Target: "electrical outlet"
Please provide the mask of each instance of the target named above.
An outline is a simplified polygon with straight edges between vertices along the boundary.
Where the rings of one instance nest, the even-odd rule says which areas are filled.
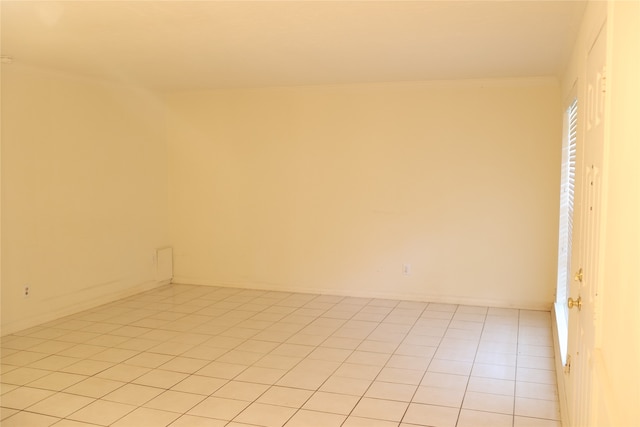
[[[25,298],[29,297],[30,293],[30,289],[29,285],[25,285],[24,288],[23,293],[23,295]]]
[[[411,273],[411,265],[409,264],[403,264],[402,269],[403,275],[410,275]]]

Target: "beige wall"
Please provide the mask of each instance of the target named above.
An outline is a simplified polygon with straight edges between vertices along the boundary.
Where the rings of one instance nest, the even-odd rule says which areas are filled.
[[[612,426],[640,426],[640,325],[640,280],[638,274],[640,263],[640,53],[640,2],[617,2],[611,2],[609,18],[612,60],[609,79],[611,94],[609,147],[607,155],[606,190],[603,267],[603,314],[601,328],[602,371],[605,375],[606,389],[611,394],[606,396],[613,404],[604,416],[598,420],[598,425],[606,426],[605,419]]]
[[[134,90],[11,64],[2,68],[2,334],[20,329],[155,285],[155,268],[152,256],[156,247],[168,244],[166,143],[162,125],[163,111],[160,104],[146,94]],[[23,288],[28,283],[32,295],[23,298]]]
[[[521,307],[550,308],[555,287],[561,130],[560,89],[553,79],[472,81],[286,88],[177,93],[167,96],[171,241],[174,247],[174,282],[234,286]],[[402,265],[411,264],[410,275],[403,275]]]

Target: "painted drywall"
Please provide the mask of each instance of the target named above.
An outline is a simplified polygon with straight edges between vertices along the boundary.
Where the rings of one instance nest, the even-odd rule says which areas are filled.
[[[153,255],[155,248],[168,244],[167,201],[167,168],[162,105],[149,94],[132,89],[31,68],[14,63],[2,67],[2,334],[12,332],[156,285]],[[24,298],[23,289],[28,284],[31,294]]]
[[[611,65],[608,78],[611,94],[609,147],[607,155],[605,215],[603,250],[603,311],[601,337],[602,370],[606,375],[606,390],[610,391],[608,398],[613,404],[602,418],[598,419],[597,425],[628,426],[640,425],[640,330],[640,282],[637,271],[640,260],[640,170],[638,166],[640,157],[640,37],[640,2],[617,2],[610,2],[608,24],[610,32]]]
[[[574,90],[578,95],[578,102],[586,104],[587,90],[585,86],[587,54],[599,30],[605,21],[608,53],[606,83],[608,95],[602,192],[602,222],[598,263],[600,273],[595,324],[596,332],[596,347],[591,365],[594,375],[592,382],[593,400],[589,408],[593,413],[593,424],[601,427],[635,426],[640,425],[640,342],[640,313],[637,308],[640,301],[640,287],[636,271],[640,261],[640,171],[638,167],[640,156],[640,82],[637,77],[640,73],[640,2],[613,2],[591,2],[586,11],[579,37],[563,79],[562,92],[565,97]],[[562,366],[557,366],[564,425],[573,425],[567,416],[569,403],[565,399],[564,387],[569,385],[570,378]],[[584,110],[579,117],[579,121],[584,120]]]
[[[169,160],[170,232],[174,251],[174,282],[369,296],[550,309],[555,287],[561,134],[560,89],[554,78],[358,85],[181,92],[166,95]],[[402,272],[404,264],[410,265],[409,275]]]

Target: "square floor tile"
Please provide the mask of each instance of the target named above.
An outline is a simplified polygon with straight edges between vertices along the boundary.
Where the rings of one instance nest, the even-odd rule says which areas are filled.
[[[21,411],[16,409],[12,409],[3,407],[0,407],[0,420],[3,420],[11,416],[16,414]]]
[[[320,392],[315,392],[304,405],[303,409],[314,411],[346,415],[350,414],[350,413],[358,402],[360,398],[359,396],[352,396],[334,393]]]
[[[203,344],[195,347],[183,353],[182,356],[185,357],[200,359],[209,361],[210,362],[216,359],[228,351],[228,350],[208,345]]]
[[[177,419],[180,415],[174,412],[169,412],[155,409],[145,408],[138,408],[117,421],[111,426],[116,427],[164,427],[173,421]]]
[[[268,354],[262,358],[253,365],[255,367],[264,367],[268,368],[288,370],[296,366],[302,360],[302,357],[297,357],[287,356],[272,354]]]
[[[545,346],[527,345],[520,343],[518,343],[518,355],[523,355],[532,356],[554,358],[554,352],[553,347],[549,346]]]
[[[39,369],[35,369],[27,367],[21,367],[2,374],[0,377],[2,383],[18,385],[25,385],[45,376],[50,375],[51,371]]]
[[[480,351],[476,354],[475,363],[487,364],[488,365],[500,365],[516,367],[517,355],[515,354],[501,353],[497,353],[482,351]]]
[[[365,352],[369,352],[382,353],[390,355],[398,348],[398,344],[394,342],[379,341],[367,340],[363,340],[357,348],[358,351]]]
[[[259,353],[264,355],[268,353],[278,346],[278,344],[273,342],[257,340],[255,339],[249,339],[238,346],[236,349],[241,351],[245,351]],[[255,335],[256,331],[255,329],[252,334]]]
[[[159,369],[155,369],[135,379],[132,383],[167,389],[172,387],[189,376],[187,374],[163,370]]]
[[[387,367],[419,370],[426,371],[432,362],[431,357],[409,356],[405,355],[401,355],[393,354],[389,359],[386,364]]]
[[[71,414],[96,400],[92,398],[65,393],[57,393],[31,406],[26,409],[31,412],[63,418]]]
[[[159,395],[146,403],[142,406],[149,408],[181,413],[185,413],[190,409],[203,400],[206,396],[195,394],[168,390]]]
[[[465,362],[452,360],[448,360],[434,359],[429,365],[427,371],[432,372],[443,373],[459,375],[469,375],[471,371],[472,366],[472,362]]]
[[[382,367],[386,364],[390,357],[390,354],[382,353],[371,352],[361,351],[355,350],[346,360],[348,363],[377,366]]]
[[[314,373],[304,369],[294,369],[285,374],[276,384],[280,386],[306,389],[311,390],[317,390],[326,381],[330,374],[320,373]]]
[[[101,352],[93,355],[89,359],[108,362],[119,363],[123,362],[128,359],[138,354],[138,352],[134,350],[121,349],[115,348],[109,348]]]
[[[17,366],[26,366],[48,357],[48,353],[35,352],[29,351],[23,351],[2,349],[2,364],[5,364]]]
[[[351,354],[353,350],[348,350],[336,348],[323,347],[319,347],[307,356],[310,359],[316,359],[321,360],[342,362],[346,360]]]
[[[102,399],[104,400],[128,404],[140,406],[162,393],[164,389],[134,384],[126,384],[121,387],[105,395]]]
[[[364,394],[369,387],[372,381],[362,379],[333,376],[325,381],[320,388],[321,391],[360,396]]]
[[[220,362],[214,361],[205,366],[196,372],[196,374],[200,375],[213,377],[225,379],[232,379],[245,370],[249,366],[244,365]]]
[[[402,419],[403,423],[411,424],[424,425],[427,421],[429,426],[438,427],[453,427],[456,425],[459,409],[454,408],[413,403],[409,405],[406,413]]]
[[[513,416],[511,415],[497,413],[476,411],[474,410],[462,409],[458,422],[457,427],[511,427],[513,422]]]
[[[491,412],[513,415],[514,405],[514,397],[512,396],[467,391],[464,398],[462,408],[467,409]]]
[[[87,376],[62,372],[54,372],[28,384],[31,387],[60,391],[65,389],[68,387],[88,378]]]
[[[202,368],[210,362],[206,360],[178,356],[172,359],[160,366],[160,369],[190,374],[195,372]]]
[[[217,361],[225,363],[230,363],[244,365],[249,366],[256,362],[264,356],[263,354],[236,350],[235,349],[226,353],[218,358]]]
[[[66,419],[62,419],[54,424],[54,427],[93,427],[98,425],[85,423],[83,422]]]
[[[507,380],[516,380],[516,370],[515,366],[510,366],[489,364],[479,363],[474,363],[472,371],[470,375],[480,377],[491,378]]]
[[[519,344],[516,342],[498,342],[485,340],[481,340],[478,346],[478,352],[504,353],[505,354],[516,354],[519,347]]]
[[[460,408],[462,403],[464,395],[464,389],[456,389],[426,386],[419,386],[412,400],[415,403],[428,404],[433,405],[453,407]]]
[[[369,380],[373,380],[376,378],[383,368],[378,366],[367,365],[347,363],[343,363],[334,373],[333,376]]]
[[[414,394],[417,389],[417,386],[413,385],[383,382],[379,381],[375,381],[369,387],[365,394],[366,397],[407,402],[411,401]]]
[[[156,353],[146,352],[142,352],[133,357],[130,358],[124,362],[126,365],[130,365],[143,367],[150,368],[154,369],[174,358],[174,356]]]
[[[39,414],[27,412],[19,412],[14,415],[7,418],[2,421],[2,427],[47,427],[52,425],[60,420],[60,418]]]
[[[85,344],[76,344],[76,345],[58,353],[58,355],[68,356],[72,357],[81,358],[87,358],[92,356],[105,350],[105,347],[93,345]]]
[[[42,369],[54,371],[59,370],[76,362],[80,361],[80,359],[66,356],[60,356],[54,354],[29,364],[30,367],[38,369]]]
[[[365,397],[361,399],[353,411],[351,415],[358,417],[379,419],[382,420],[399,422],[402,418],[409,404],[404,402],[367,398]]]
[[[8,392],[16,389],[20,387],[21,386],[10,384],[6,384],[0,383],[0,395],[2,395]]]
[[[523,355],[519,355],[517,358],[517,363],[519,367],[538,369],[542,369],[551,371],[555,371],[555,363],[554,358],[550,357],[542,357]]]
[[[66,418],[73,420],[101,425],[110,425],[127,414],[136,409],[136,406],[119,403],[100,400],[98,400],[73,413]]]
[[[534,383],[528,382],[516,382],[516,396],[521,397],[554,401],[557,401],[558,397],[558,392],[555,384]]]
[[[343,415],[321,412],[317,412],[308,410],[300,410],[284,425],[287,427],[341,427],[346,417]]]
[[[20,387],[2,395],[1,403],[3,407],[21,410],[47,398],[55,393],[54,391],[25,387]]]
[[[452,348],[439,348],[436,352],[434,356],[435,359],[446,360],[458,361],[465,362],[473,362],[476,357],[476,350],[464,350]]]
[[[172,390],[205,395],[210,395],[219,389],[228,382],[228,380],[217,378],[195,375],[191,375],[175,385],[171,388]]]
[[[422,357],[426,357],[430,358],[434,356],[437,348],[432,346],[419,345],[415,344],[402,344],[396,349],[395,354],[400,355]]]
[[[555,401],[537,399],[533,399],[520,397],[515,397],[515,415],[527,417],[548,419],[553,420],[560,420],[559,403]]]
[[[232,420],[250,404],[249,402],[212,396],[204,400],[188,412],[189,415],[208,417],[225,420]]]
[[[258,425],[268,427],[279,427],[284,425],[293,415],[296,411],[295,409],[286,407],[259,403],[253,403],[242,411],[239,415],[234,418],[234,422],[238,422],[253,425]]]
[[[91,376],[110,368],[114,366],[114,364],[110,362],[97,361],[91,360],[81,360],[77,362],[60,369],[60,371],[70,373]]]
[[[252,366],[240,373],[234,380],[266,384],[274,384],[288,372],[284,369],[280,369],[261,367],[256,367]]]
[[[116,348],[120,348],[124,349],[140,351],[145,351],[157,345],[158,341],[141,338],[133,338],[116,345]]]
[[[351,415],[345,421],[342,425],[342,427],[398,427],[398,422],[388,421],[377,419],[358,417]],[[319,426],[313,426],[316,427],[321,427]]]
[[[272,386],[257,399],[258,402],[295,408],[301,408],[309,398],[313,395],[313,391],[300,389],[276,386]]]
[[[546,370],[529,368],[519,367],[517,368],[516,377],[517,381],[539,383],[547,384],[551,385],[556,384],[556,379],[555,372]]]
[[[493,394],[499,394],[513,397],[515,389],[515,381],[481,377],[477,377],[471,376],[466,390],[474,392],[483,392]]]
[[[99,398],[119,388],[126,383],[94,377],[91,377],[65,389],[65,392],[95,398]]]
[[[423,370],[408,369],[384,367],[375,380],[379,381],[403,384],[418,385],[422,379],[424,372]]]
[[[465,390],[467,386],[469,378],[468,376],[451,374],[440,373],[430,372],[426,372],[420,384],[420,385],[425,386],[429,386],[441,388],[449,388],[459,390]]]
[[[192,344],[179,343],[175,342],[165,342],[153,347],[147,350],[150,352],[176,356],[184,353],[196,346]]]
[[[561,422],[558,420],[551,420],[545,419],[515,416],[514,419],[514,427],[561,427]]]
[[[223,427],[228,425],[227,421],[210,418],[194,416],[192,415],[184,415],[179,418],[169,425],[169,427]]]
[[[247,401],[253,401],[265,392],[269,387],[269,386],[262,384],[234,381],[230,381],[215,392],[214,396],[225,398]]]
[[[123,365],[125,364],[119,364],[100,372],[94,375],[99,378],[101,378],[124,382],[128,382],[132,381],[141,376],[151,371],[151,369],[142,367]]]
[[[15,335],[10,336],[2,338],[2,348],[21,350],[25,350],[36,345],[47,341],[43,339],[34,338],[30,337],[23,337]]]

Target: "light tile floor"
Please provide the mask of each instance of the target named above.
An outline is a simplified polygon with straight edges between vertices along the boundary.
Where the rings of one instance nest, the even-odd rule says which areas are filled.
[[[413,426],[458,427],[560,427],[557,390],[555,381],[550,316],[547,312],[403,301],[181,285],[170,285],[1,338],[1,418],[2,427],[54,426],[175,427],[259,426],[268,427],[409,427]]]

